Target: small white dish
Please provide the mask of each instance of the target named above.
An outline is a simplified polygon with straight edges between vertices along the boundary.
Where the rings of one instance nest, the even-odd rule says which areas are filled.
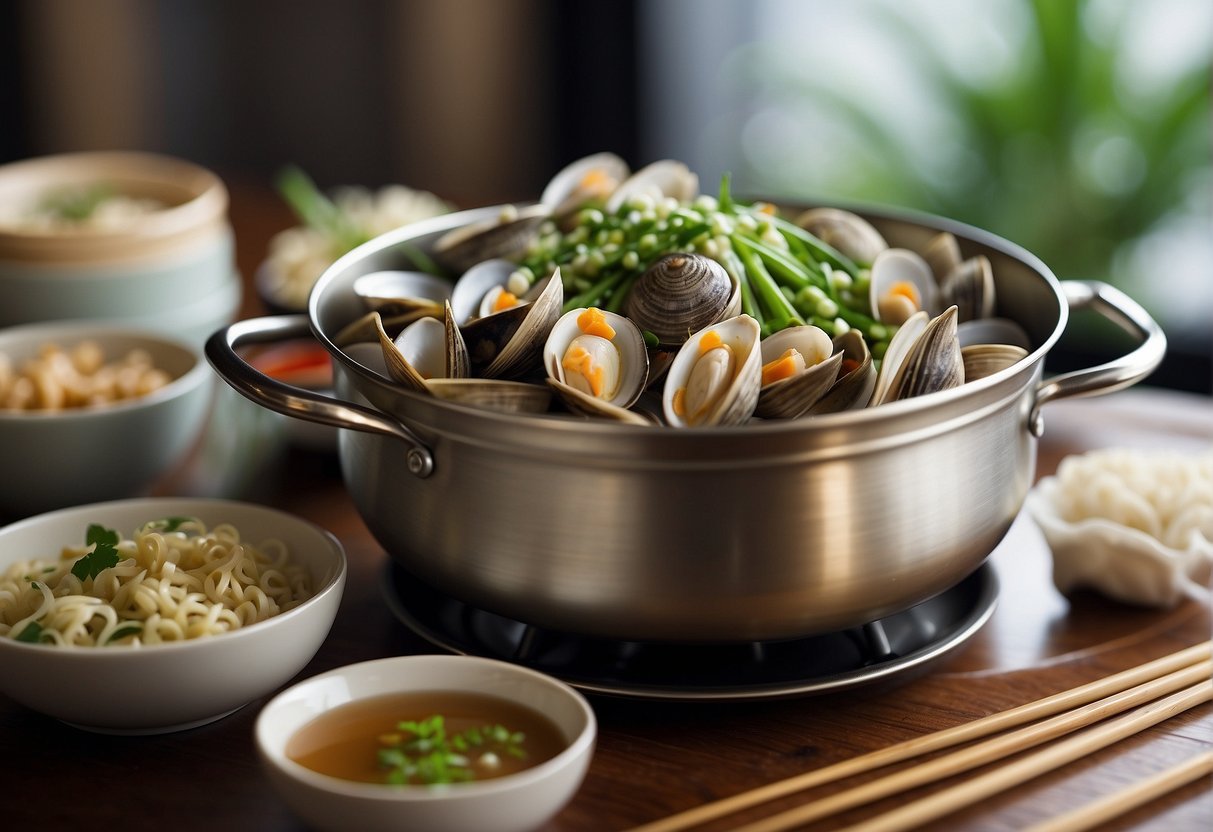
[[[211,527],[221,522],[234,524],[244,540],[281,539],[293,559],[311,572],[313,593],[306,602],[270,618],[222,634],[178,642],[139,646],[65,647],[24,643],[0,636],[0,692],[31,709],[88,730],[119,734],[153,734],[187,729],[214,721],[284,685],[310,661],[328,634],[342,597],[348,567],[341,544],[328,532],[293,515],[259,505],[212,499],[145,498],[87,505],[43,514],[0,529],[0,571],[16,562],[36,558],[56,560],[62,547],[81,541],[88,524],[98,523],[127,534],[144,522],[169,517],[196,517]]]
[[[571,687],[539,672],[496,660],[456,655],[418,655],[383,659],[346,666],[305,680],[281,693],[264,706],[255,726],[255,738],[263,764],[280,796],[297,815],[318,830],[346,830],[353,824],[364,832],[409,829],[479,832],[521,832],[539,827],[558,812],[577,792],[590,762],[596,738],[596,718],[587,701]],[[288,758],[286,751],[289,740],[308,723],[330,710],[362,699],[415,691],[469,691],[500,697],[537,710],[556,723],[568,745],[555,757],[530,769],[489,780],[438,786],[394,786],[355,782],[320,774]]]

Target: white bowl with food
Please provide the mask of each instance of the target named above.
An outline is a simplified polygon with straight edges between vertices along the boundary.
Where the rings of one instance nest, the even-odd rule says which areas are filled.
[[[450,212],[453,206],[432,193],[398,184],[390,184],[377,189],[347,185],[324,192],[301,170],[292,167],[284,170],[278,177],[278,189],[301,222],[274,235],[269,242],[266,257],[254,274],[254,285],[260,298],[271,312],[298,312],[306,310],[308,294],[324,270],[339,257],[360,244],[383,233],[418,221]]]
[[[102,322],[68,321],[32,324],[0,330],[0,459],[4,460],[5,475],[0,481],[0,517],[22,516],[75,504],[142,495],[186,457],[203,431],[214,392],[214,375],[195,345],[173,336]]]
[[[438,829],[453,832],[492,829],[507,832],[538,828],[565,806],[580,786],[592,757],[597,728],[593,710],[582,696],[564,683],[527,668],[491,659],[446,655],[418,655],[383,659],[346,666],[308,679],[278,694],[262,710],[255,727],[255,739],[266,771],[282,799],[311,827],[322,830],[347,830],[353,817],[361,830]]]
[[[233,233],[227,218],[228,195],[224,184],[213,172],[187,161],[160,155],[131,152],[89,152],[36,157],[0,166],[0,293],[7,301],[0,309],[0,327],[46,320],[90,318],[128,321],[135,316],[162,315],[171,320],[175,310],[241,284],[235,270]]]
[[[27,707],[76,726],[99,732],[141,734],[182,730],[216,720],[285,684],[311,660],[329,632],[343,592],[347,570],[343,547],[330,533],[293,515],[253,504],[209,499],[145,498],[80,506],[36,516],[0,529],[0,692]]]
[[[1025,506],[1042,531],[1051,550],[1054,583],[1063,594],[1086,588],[1127,604],[1152,607],[1173,607],[1189,598],[1209,599],[1209,582],[1213,572],[1213,449],[1197,454],[1108,447],[1064,458],[1055,475],[1041,479],[1028,494]]]

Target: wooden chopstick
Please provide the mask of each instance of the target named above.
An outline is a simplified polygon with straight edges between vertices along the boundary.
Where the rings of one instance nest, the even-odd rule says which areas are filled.
[[[1213,700],[1213,680],[1206,680],[1158,701],[1152,702],[1113,720],[958,785],[912,802],[861,823],[846,828],[846,832],[899,832],[917,827],[1048,772],[1181,713],[1199,704]]]
[[[1117,793],[1031,827],[1025,832],[1082,832],[1102,824],[1213,772],[1213,750],[1198,755],[1182,763],[1141,781]]]
[[[979,767],[1041,744],[1165,695],[1191,687],[1207,698],[1213,698],[1213,661],[1204,661],[1082,707],[870,782],[738,828],[734,832],[780,832],[841,811],[865,804],[920,786]]]
[[[699,806],[635,828],[631,832],[676,832],[794,793],[980,738],[1097,701],[1194,665],[1213,656],[1213,641],[1200,644],[1087,684],[967,723],[910,740],[829,766],[779,781],[727,798]]]

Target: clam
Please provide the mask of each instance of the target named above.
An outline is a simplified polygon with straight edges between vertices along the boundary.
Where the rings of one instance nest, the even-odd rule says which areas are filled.
[[[908,249],[892,248],[881,252],[872,262],[870,280],[870,300],[874,317],[883,323],[901,325],[920,310],[933,314],[938,304],[939,291],[929,265],[922,256]]]
[[[873,263],[879,253],[887,249],[888,245],[882,235],[866,220],[850,211],[827,207],[819,207],[806,210],[797,217],[795,223],[825,243],[852,260],[865,265]]]
[[[641,331],[631,320],[612,312],[583,307],[566,312],[554,325],[544,346],[543,359],[549,382],[572,411],[585,415],[606,417],[618,420],[647,422],[627,410],[642,393],[647,383],[648,367],[647,349]]]
[[[925,329],[931,317],[924,311],[919,311],[914,314],[899,327],[887,345],[869,404],[875,406],[890,400],[889,391],[895,374],[908,355],[916,340]]]
[[[1015,364],[1028,355],[1028,351],[1021,347],[1009,344],[970,344],[961,348],[960,352],[964,368],[964,377],[966,382],[973,381],[992,375]]]
[[[538,232],[539,227],[548,218],[548,207],[541,204],[522,207],[507,205],[496,218],[460,227],[446,233],[436,241],[432,249],[432,256],[442,267],[461,275],[476,264],[489,259],[515,257],[522,254]]]
[[[861,332],[852,329],[835,337],[832,342],[834,353],[843,356],[837,379],[829,390],[808,409],[808,415],[838,412],[866,407],[874,390],[877,374],[869,348]]]
[[[616,154],[604,152],[590,155],[574,161],[558,172],[549,182],[541,194],[540,203],[548,207],[551,217],[558,221],[575,212],[588,203],[605,203],[608,198],[629,175],[630,170],[626,162]]]
[[[385,374],[411,391],[474,407],[510,413],[540,413],[549,409],[551,393],[540,385],[496,379],[468,378],[468,355],[459,329],[447,303],[443,322],[428,317],[414,321],[394,339],[379,325],[381,351],[377,356],[361,351],[370,345],[356,344],[348,353],[365,366]]]
[[[656,202],[668,197],[681,202],[692,201],[699,193],[698,176],[683,163],[675,160],[661,160],[652,163],[632,174],[617,187],[607,200],[604,210],[608,213],[615,213],[629,201],[636,198],[647,198]]]
[[[899,351],[898,360],[891,364],[888,351],[880,375],[891,374],[881,400],[872,403],[896,401],[937,392],[961,385],[965,380],[963,363],[956,333],[956,307],[950,307],[942,313],[926,322],[921,328],[916,325],[911,332],[912,339],[904,349]],[[902,335],[903,327],[894,338]],[[889,352],[894,347],[890,341]]]
[[[540,369],[544,344],[556,320],[560,317],[563,300],[563,286],[558,268],[550,277],[536,283],[534,289],[538,294],[528,303],[514,306],[474,320],[462,326],[462,334],[466,342],[473,374],[485,378],[517,378],[531,374]]]
[[[427,385],[432,378],[465,378],[469,371],[468,351],[459,329],[455,324],[449,303],[445,303],[443,322],[427,316],[408,325],[394,338],[389,336],[376,312],[377,328],[388,374],[396,381],[418,392],[430,392]]]
[[[333,338],[334,344],[342,348],[347,348],[357,344],[376,343],[379,339],[379,329],[397,333],[403,328],[419,319],[442,314],[442,308],[440,304],[435,310],[419,307],[407,312],[386,315],[376,311],[369,312],[351,322],[338,331]]]
[[[744,424],[754,412],[761,384],[760,326],[754,318],[744,314],[714,323],[690,336],[674,358],[663,388],[662,405],[666,423],[674,427],[701,427]]]
[[[995,302],[995,289],[991,263],[985,255],[978,255],[962,262],[953,268],[944,279],[941,285],[942,302],[947,305],[955,305],[958,309],[958,321],[963,322],[987,318],[993,315]]]
[[[501,258],[494,258],[478,263],[464,273],[453,285],[450,300],[456,321],[462,326],[474,320],[528,301],[538,296],[543,287],[530,286],[526,293],[515,293],[510,291],[509,278],[518,267],[514,262]]]
[[[922,251],[922,256],[929,266],[938,284],[942,284],[945,279],[962,261],[962,257],[957,238],[949,232],[942,232],[931,238]]]
[[[980,319],[960,322],[958,326],[958,339],[962,347],[974,344],[1008,344],[1020,347],[1026,351],[1031,349],[1031,339],[1025,330],[1017,323],[1009,319],[996,317],[988,317]]]
[[[835,352],[832,340],[824,330],[811,325],[789,327],[771,334],[760,342],[762,365],[761,378],[762,382],[755,414],[763,418],[796,418],[806,413],[835,383],[843,360],[842,352]]]
[[[418,311],[437,317],[443,315],[443,303],[451,297],[452,285],[450,281],[425,272],[397,270],[384,270],[365,274],[353,281],[352,290],[363,302],[369,310],[379,312],[385,316],[396,316]]]
[[[711,324],[739,314],[741,307],[740,285],[717,261],[701,255],[676,253],[664,256],[653,263],[634,284],[627,298],[624,312],[641,330],[653,333],[662,348],[673,349],[682,345],[690,334]]]

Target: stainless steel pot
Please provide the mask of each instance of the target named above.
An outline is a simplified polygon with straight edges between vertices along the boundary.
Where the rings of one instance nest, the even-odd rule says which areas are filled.
[[[384,235],[349,253],[326,271],[311,294],[308,315],[245,320],[214,334],[206,355],[228,384],[269,409],[342,428],[338,445],[344,480],[366,524],[390,555],[417,577],[462,601],[529,623],[573,632],[633,640],[726,641],[780,639],[855,626],[907,608],[954,585],[982,564],[1012,523],[1033,480],[1041,405],[1058,398],[1109,392],[1134,384],[1155,369],[1166,348],[1161,329],[1137,304],[1110,286],[1094,282],[1058,282],[1040,260],[998,237],[957,223],[920,215],[863,211],[893,245],[920,247],[940,229],[956,234],[966,256],[984,252],[995,266],[999,315],[1017,320],[1036,346],[1027,358],[1004,371],[950,391],[855,412],[724,429],[683,430],[610,424],[558,416],[515,416],[479,410],[404,391],[347,355],[333,343],[334,334],[363,311],[350,286],[363,273],[400,266],[409,247],[425,247],[454,226],[497,215],[497,207],[443,216]],[[1142,341],[1128,356],[1104,365],[1042,381],[1043,360],[1064,329],[1071,308],[1095,308]],[[332,355],[339,398],[324,397],[264,378],[238,357],[236,347],[303,335],[310,329]]]

